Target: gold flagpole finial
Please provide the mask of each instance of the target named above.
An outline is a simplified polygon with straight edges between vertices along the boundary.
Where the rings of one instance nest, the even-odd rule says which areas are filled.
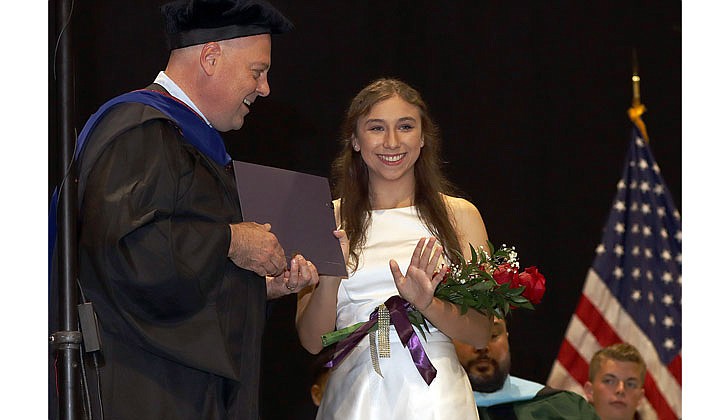
[[[632,106],[635,107],[641,105],[640,90],[640,84],[639,69],[638,65],[636,49],[633,48],[632,53],[632,91],[633,95],[632,102]]]
[[[645,141],[649,141],[645,125],[641,118],[641,117],[646,111],[646,107],[641,103],[640,90],[640,81],[636,49],[633,48],[632,61],[632,106],[628,111],[628,115],[630,119],[639,129]]]

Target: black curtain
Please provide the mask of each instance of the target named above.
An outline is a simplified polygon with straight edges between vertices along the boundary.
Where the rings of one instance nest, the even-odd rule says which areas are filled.
[[[677,206],[681,210],[681,1],[650,0],[493,2],[473,1],[434,2],[378,0],[326,1],[271,0],[296,26],[295,32],[274,37],[270,97],[260,99],[241,130],[223,135],[232,158],[325,176],[336,151],[339,124],[350,98],[371,80],[385,75],[401,78],[421,91],[442,131],[447,173],[481,211],[492,241],[516,246],[523,265],[537,265],[547,278],[547,294],[535,312],[519,311],[510,318],[513,374],[545,383],[599,242],[627,150],[630,126],[626,111],[631,103],[632,50],[638,51],[643,101],[649,110],[644,117],[654,153]],[[97,107],[115,95],[150,84],[167,60],[158,8],[162,1],[137,0],[79,1],[75,3],[73,26],[76,57],[77,130]],[[265,419],[292,418],[291,407],[310,407],[308,367],[311,358],[299,345],[293,325],[295,298],[274,302],[265,341],[262,399]],[[49,143],[49,190],[60,178],[53,136]],[[50,93],[50,127],[55,126],[54,99]],[[49,55],[54,41],[49,39]]]

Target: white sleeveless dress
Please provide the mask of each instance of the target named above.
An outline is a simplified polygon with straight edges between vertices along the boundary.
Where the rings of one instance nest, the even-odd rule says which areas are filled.
[[[415,329],[428,357],[438,372],[429,387],[420,375],[407,348],[402,345],[393,325],[390,329],[391,358],[378,358],[382,377],[374,370],[370,355],[369,340],[366,335],[352,352],[331,372],[317,416],[318,420],[400,419],[437,420],[477,420],[478,416],[473,394],[468,378],[458,360],[451,340],[430,324],[426,339]],[[365,245],[361,252],[358,270],[342,281],[338,292],[336,329],[369,320],[370,313],[390,297],[398,294],[389,266],[389,259],[395,259],[404,273],[409,265],[414,248],[420,238],[433,236],[419,219],[415,207],[373,211]]]

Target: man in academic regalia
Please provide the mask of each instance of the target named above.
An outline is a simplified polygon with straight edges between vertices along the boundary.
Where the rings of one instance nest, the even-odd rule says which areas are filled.
[[[186,0],[168,3],[161,7],[171,54],[166,68],[149,87],[117,97],[100,108],[90,119],[79,136],[75,160],[79,189],[79,281],[83,297],[93,303],[100,325],[102,348],[97,369],[87,360],[85,368],[90,384],[90,401],[95,418],[124,419],[259,419],[259,376],[266,300],[295,292],[319,281],[315,267],[299,255],[289,262],[269,226],[242,221],[231,162],[219,132],[240,129],[255,100],[270,93],[267,76],[271,61],[271,35],[290,31],[293,25],[275,8],[263,0]]]
[[[467,344],[453,340],[460,361],[469,377],[474,392],[475,400],[481,420],[513,420],[517,419],[532,420],[547,419],[576,420],[595,420],[599,419],[591,405],[582,396],[569,391],[557,390],[541,384],[510,375],[511,360],[507,330],[505,320],[495,318],[490,341],[485,348],[479,349]]]

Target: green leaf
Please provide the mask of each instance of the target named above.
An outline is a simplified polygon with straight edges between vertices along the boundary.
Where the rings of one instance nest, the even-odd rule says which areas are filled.
[[[465,265],[466,263],[464,256],[457,250],[454,251],[456,258],[457,256],[457,265],[458,263],[461,267]]]
[[[422,314],[416,310],[408,312],[408,317],[412,325],[417,328],[426,341],[427,341],[427,334],[424,332],[430,333],[426,320]]]
[[[525,303],[530,302],[527,298],[524,297],[519,295],[520,296],[515,296],[511,298],[511,302],[521,304]]]
[[[535,308],[533,304],[529,301],[528,300],[520,306],[519,307],[526,309],[534,310]]]
[[[487,240],[487,244],[489,249],[489,252],[491,257],[494,255],[495,251],[495,249],[493,243],[489,240]]]

